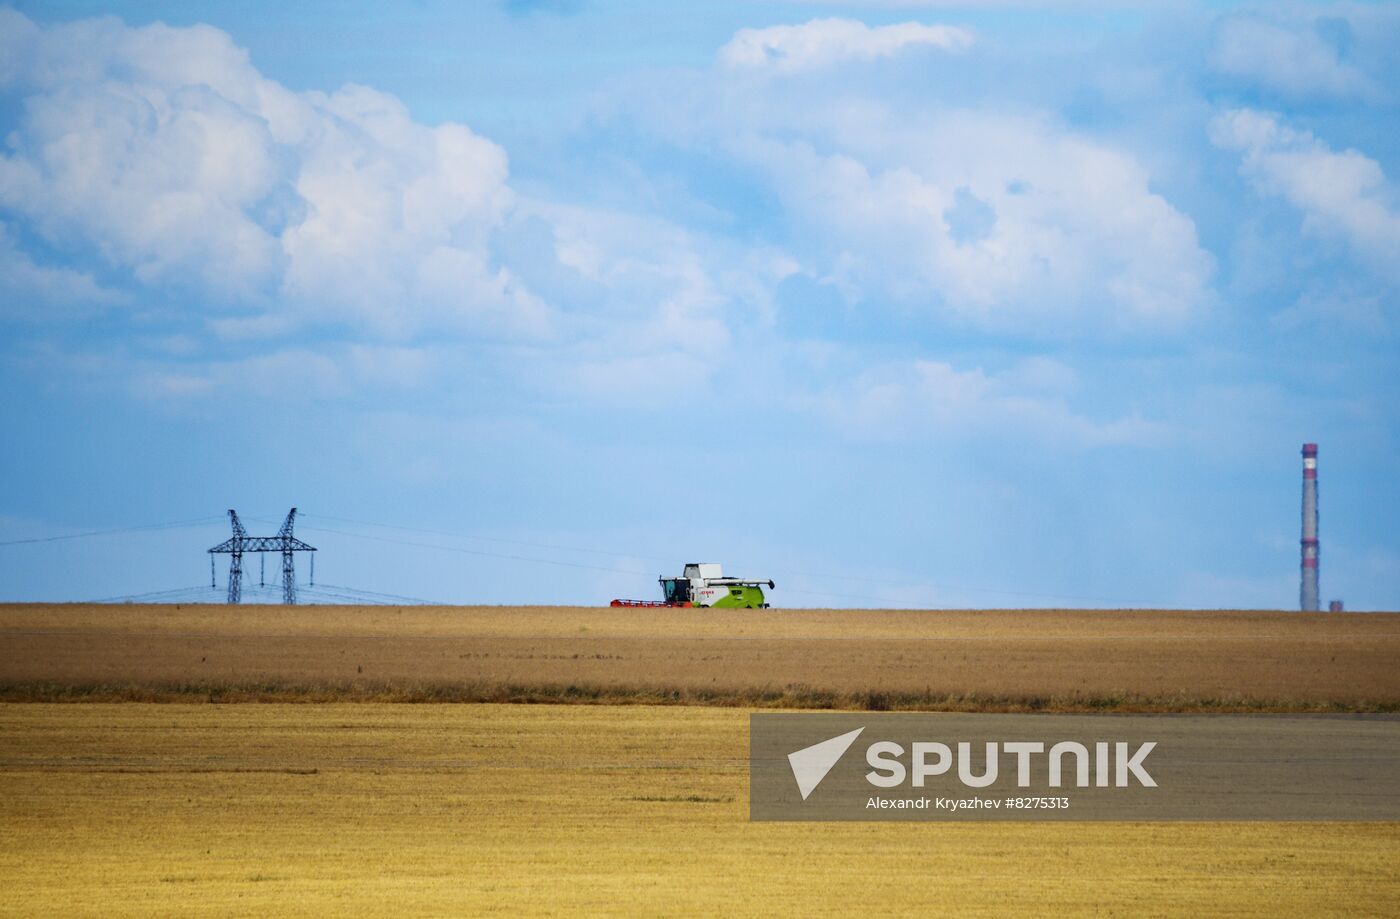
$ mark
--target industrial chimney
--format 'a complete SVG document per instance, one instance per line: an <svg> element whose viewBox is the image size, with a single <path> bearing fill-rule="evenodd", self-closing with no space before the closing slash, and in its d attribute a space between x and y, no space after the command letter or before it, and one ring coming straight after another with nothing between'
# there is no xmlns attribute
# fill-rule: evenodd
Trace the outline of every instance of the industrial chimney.
<svg viewBox="0 0 1400 919"><path fill-rule="evenodd" d="M1318 526L1317 467L1317 443L1305 443L1302 448L1303 468L1300 606L1303 612L1314 612L1319 610L1319 550Z"/></svg>

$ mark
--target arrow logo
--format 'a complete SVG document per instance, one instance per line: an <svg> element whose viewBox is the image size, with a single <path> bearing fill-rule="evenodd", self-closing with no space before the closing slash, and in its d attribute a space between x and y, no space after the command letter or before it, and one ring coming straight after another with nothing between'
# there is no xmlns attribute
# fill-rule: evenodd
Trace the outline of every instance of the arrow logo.
<svg viewBox="0 0 1400 919"><path fill-rule="evenodd" d="M863 727L801 749L788 755L789 762L804 802L841 758L864 729Z"/></svg>

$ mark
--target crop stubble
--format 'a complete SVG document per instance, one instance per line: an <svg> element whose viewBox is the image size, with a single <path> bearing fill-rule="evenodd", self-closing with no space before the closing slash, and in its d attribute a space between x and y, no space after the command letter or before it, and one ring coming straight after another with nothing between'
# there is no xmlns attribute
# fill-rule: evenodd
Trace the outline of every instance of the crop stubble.
<svg viewBox="0 0 1400 919"><path fill-rule="evenodd" d="M0 698L38 701L0 707L0 914L186 915L194 905L213 913L354 914L836 915L915 912L1314 915L1331 911L1386 914L1400 901L1400 828L1393 824L748 824L744 707L352 704L341 699L509 699L938 708L1391 710L1399 703L1400 617L1239 613L1015 611L981 612L620 610L565 608L340 608L0 606ZM206 705L205 700L318 700L327 704ZM106 699L164 699L164 705L102 704Z"/></svg>
<svg viewBox="0 0 1400 919"><path fill-rule="evenodd" d="M584 915L852 915L1069 913L1285 915L1384 914L1400 901L1400 826L1393 824L758 824L746 822L746 712L740 709L529 705L0 704L0 914L186 915L196 908L209 914Z"/></svg>

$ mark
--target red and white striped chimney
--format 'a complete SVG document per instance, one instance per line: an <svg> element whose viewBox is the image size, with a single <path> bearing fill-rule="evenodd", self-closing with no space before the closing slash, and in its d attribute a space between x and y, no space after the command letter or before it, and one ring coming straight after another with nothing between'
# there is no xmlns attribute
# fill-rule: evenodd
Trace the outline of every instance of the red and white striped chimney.
<svg viewBox="0 0 1400 919"><path fill-rule="evenodd" d="M1309 612L1319 611L1319 541L1318 536L1317 443L1305 443L1302 448L1303 467L1300 607L1302 611Z"/></svg>

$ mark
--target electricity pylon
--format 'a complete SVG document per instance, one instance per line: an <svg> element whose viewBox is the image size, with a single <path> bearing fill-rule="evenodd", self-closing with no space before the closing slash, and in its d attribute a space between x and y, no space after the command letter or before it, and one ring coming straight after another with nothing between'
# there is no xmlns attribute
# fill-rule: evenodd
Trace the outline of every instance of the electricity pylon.
<svg viewBox="0 0 1400 919"><path fill-rule="evenodd" d="M283 603L289 605L296 604L296 586L294 562L294 552L316 552L316 548L292 536L297 508L291 508L277 535L272 537L252 537L247 534L234 509L228 510L233 534L231 538L208 550L211 555L211 565L213 553L231 555L229 574L227 603L239 604L241 597L242 557L245 552L259 553L280 552L282 556L283 594Z"/></svg>

